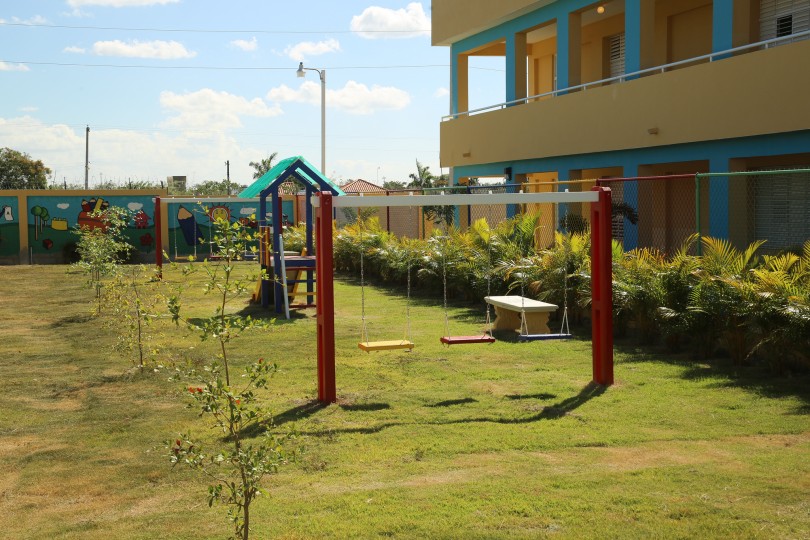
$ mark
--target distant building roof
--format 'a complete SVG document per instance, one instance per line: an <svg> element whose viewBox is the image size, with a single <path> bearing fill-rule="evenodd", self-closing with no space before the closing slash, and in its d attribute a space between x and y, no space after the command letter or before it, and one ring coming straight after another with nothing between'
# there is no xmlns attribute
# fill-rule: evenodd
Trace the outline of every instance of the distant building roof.
<svg viewBox="0 0 810 540"><path fill-rule="evenodd" d="M358 179L341 186L341 189L346 193L375 193L386 192L385 189L377 185L362 179Z"/></svg>

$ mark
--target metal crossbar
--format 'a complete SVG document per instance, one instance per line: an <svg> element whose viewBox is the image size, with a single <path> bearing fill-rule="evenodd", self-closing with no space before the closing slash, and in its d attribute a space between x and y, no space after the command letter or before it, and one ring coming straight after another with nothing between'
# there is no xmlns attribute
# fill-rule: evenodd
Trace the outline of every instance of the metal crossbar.
<svg viewBox="0 0 810 540"><path fill-rule="evenodd" d="M331 200L334 208L433 206L452 206L514 204L547 203L592 203L597 202L599 196L597 191L578 192L520 193L500 193L483 195L455 194L433 195L416 195L393 197L372 196L366 197L335 197ZM316 208L320 206L320 200L316 197L311 197L311 205Z"/></svg>

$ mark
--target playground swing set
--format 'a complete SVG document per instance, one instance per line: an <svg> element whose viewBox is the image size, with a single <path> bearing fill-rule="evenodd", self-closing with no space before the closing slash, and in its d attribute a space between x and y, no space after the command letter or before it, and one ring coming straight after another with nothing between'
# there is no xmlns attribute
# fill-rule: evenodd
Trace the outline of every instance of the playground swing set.
<svg viewBox="0 0 810 540"><path fill-rule="evenodd" d="M336 402L334 305L332 216L335 209L351 207L463 205L591 202L592 258L592 361L593 381L598 384L611 385L613 380L611 211L611 193L608 188L598 187L588 192L525 193L488 195L425 195L389 198L383 202L381 197L333 197L331 193L318 193L310 200L316 211L315 221L317 244L316 274L319 287L317 310L318 399L322 403ZM361 280L362 324L360 348L367 351L403 349L412 350L414 345L410 338L410 263L408 269L408 283L405 339L397 341L369 341L365 313L365 287L364 262L361 248ZM563 326L559 334L530 334L526 327L526 306L521 307L521 341L571 338L568 328L567 279L566 273ZM445 336L439 339L446 345L468 343L490 343L491 328L481 336L450 336L446 296L446 261L443 260L443 284L445 291ZM491 325L487 312L487 325Z"/></svg>
<svg viewBox="0 0 810 540"><path fill-rule="evenodd" d="M321 403L336 402L335 357L333 240L332 233L334 212L337 208L395 206L452 206L508 204L591 202L591 246L593 381L599 384L612 385L613 377L611 250L611 191L599 186L588 192L511 193L480 195L412 195L408 197L334 197L344 193L322 176L302 158L296 157L281 162L262 177L266 182L253 193L248 192L260 181L241 193L239 197L260 197L259 227L265 227L266 215L272 215L272 228L261 235L272 235L272 244L262 240L264 254L259 258L268 278L262 280L261 292L262 306L269 307L271 286L275 286L274 295L276 312L289 314L290 307L315 307L317 323L318 398ZM305 183L307 199L311 204L306 204L307 253L317 253L313 255L289 256L283 250L282 226L278 188L281 180L292 176ZM405 334L402 340L370 341L366 317L364 256L361 248L361 337L357 347L366 351L411 350L415 347L410 338L411 264L408 260ZM493 343L489 296L492 268L491 234L488 240L488 253L486 329L481 335L451 336L449 325L445 248L442 253L445 324L445 331L440 340L444 345ZM525 272L521 278L520 341L529 341L571 338L568 326L568 286L566 269L562 327L560 333L529 333L525 292ZM290 305L287 272L291 270L307 273L306 279L296 278L295 283L305 283L308 289L299 293L313 299L300 306ZM155 226L160 227L160 199L156 198ZM272 197L272 207L276 212L267 212L267 196ZM162 268L162 256L157 255L158 266Z"/></svg>

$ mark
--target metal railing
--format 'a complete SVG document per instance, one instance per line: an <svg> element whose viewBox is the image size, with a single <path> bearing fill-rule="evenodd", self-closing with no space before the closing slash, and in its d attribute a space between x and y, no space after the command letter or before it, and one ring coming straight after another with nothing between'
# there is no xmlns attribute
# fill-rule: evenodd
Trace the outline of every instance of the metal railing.
<svg viewBox="0 0 810 540"><path fill-rule="evenodd" d="M585 83L561 89L557 89L540 94L462 112L455 113L442 117L442 121L447 121L462 117L498 110L544 98L557 96L579 90L586 90L591 87L615 83L622 83L629 79L634 79L644 75L655 73L662 73L677 67L707 61L712 62L721 57L725 58L736 53L757 49L765 49L781 44L810 37L810 30L762 41L679 61L595 81Z"/></svg>

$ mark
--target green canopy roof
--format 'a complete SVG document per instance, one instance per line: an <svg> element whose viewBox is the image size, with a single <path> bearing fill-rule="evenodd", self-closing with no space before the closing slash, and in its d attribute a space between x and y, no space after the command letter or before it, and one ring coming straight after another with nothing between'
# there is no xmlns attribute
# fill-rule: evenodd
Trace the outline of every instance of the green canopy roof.
<svg viewBox="0 0 810 540"><path fill-rule="evenodd" d="M259 197L261 193L273 188L277 188L282 183L291 177L320 191L328 190L337 196L345 194L339 187L328 179L302 156L293 156L282 160L239 194L239 198L252 198Z"/></svg>

